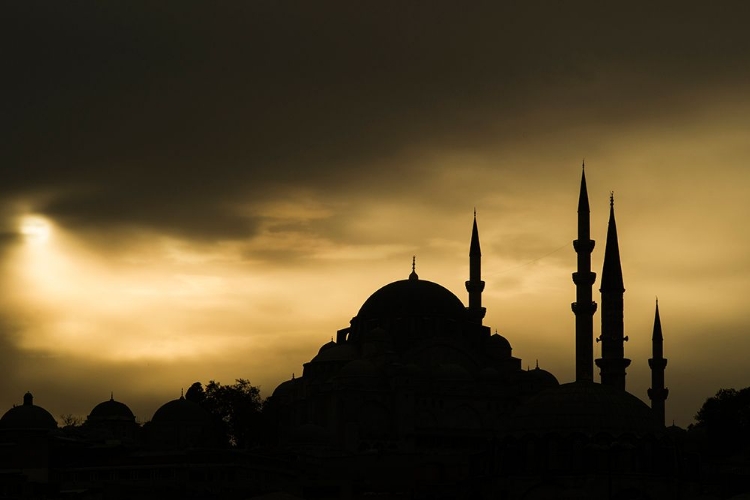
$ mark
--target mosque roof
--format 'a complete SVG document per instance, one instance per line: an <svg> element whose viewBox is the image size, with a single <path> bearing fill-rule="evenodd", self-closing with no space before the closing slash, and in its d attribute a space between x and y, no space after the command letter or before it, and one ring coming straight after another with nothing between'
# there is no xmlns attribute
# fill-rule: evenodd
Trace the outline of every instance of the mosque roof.
<svg viewBox="0 0 750 500"><path fill-rule="evenodd" d="M664 431L649 407L638 398L624 391L604 385L587 381L578 381L545 390L523 402L509 418L508 430L516 434L533 433L537 434L554 433L582 433L588 435L603 433L618 435L629 433L640 435L659 433Z"/></svg>
<svg viewBox="0 0 750 500"><path fill-rule="evenodd" d="M361 319L372 319L392 317L418 316L425 317L447 317L462 320L466 317L465 307L459 298L447 289L440 285L430 281L417 279L415 272L409 279L397 281L384 286L375 292L364 302L357 315Z"/></svg>
<svg viewBox="0 0 750 500"><path fill-rule="evenodd" d="M33 404L33 396L28 391L24 396L23 404L19 406L15 406L6 412L0 419L0 428L7 429L42 430L49 430L57 428L57 423L53 416L45 409Z"/></svg>

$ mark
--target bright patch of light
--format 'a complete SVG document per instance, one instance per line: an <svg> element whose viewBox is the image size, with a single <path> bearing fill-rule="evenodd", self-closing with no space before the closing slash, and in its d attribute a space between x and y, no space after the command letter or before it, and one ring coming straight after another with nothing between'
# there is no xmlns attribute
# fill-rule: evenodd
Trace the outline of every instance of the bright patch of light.
<svg viewBox="0 0 750 500"><path fill-rule="evenodd" d="M43 243L49 240L51 232L51 226L46 220L38 216L25 216L20 223L20 233L24 236L27 241L38 243Z"/></svg>

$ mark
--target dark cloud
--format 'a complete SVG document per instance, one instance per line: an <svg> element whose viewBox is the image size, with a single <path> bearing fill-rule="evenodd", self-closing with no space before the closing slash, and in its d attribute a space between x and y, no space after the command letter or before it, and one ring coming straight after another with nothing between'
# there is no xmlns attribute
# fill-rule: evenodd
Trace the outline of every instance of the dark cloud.
<svg viewBox="0 0 750 500"><path fill-rule="evenodd" d="M577 121L612 124L654 113L685 106L675 89L719 81L742 65L749 43L741 16L731 8L680 4L679 9L651 6L619 8L598 3L568 4L536 2L510 6L496 2L475 2L469 6L456 2L314 2L169 2L149 2L21 2L5 7L7 54L3 109L4 195L55 192L50 202L36 208L74 223L92 226L133 225L207 238L237 238L254 234L257 223L231 209L237 202L255 203L299 184L331 193L361 185L362 178L375 177L368 190L388 190L416 175L402 159L410 152L434 148L475 149L528 140Z"/></svg>

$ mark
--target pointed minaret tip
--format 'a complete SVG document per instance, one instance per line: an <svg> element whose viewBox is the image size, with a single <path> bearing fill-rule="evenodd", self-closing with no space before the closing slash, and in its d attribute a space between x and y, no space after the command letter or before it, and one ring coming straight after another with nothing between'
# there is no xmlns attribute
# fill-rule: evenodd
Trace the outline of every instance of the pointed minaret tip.
<svg viewBox="0 0 750 500"><path fill-rule="evenodd" d="M416 256L413 256L412 269L411 273L409 276L409 280L418 280L418 276L415 270Z"/></svg>
<svg viewBox="0 0 750 500"><path fill-rule="evenodd" d="M476 212L475 208L474 214L471 239L470 242L470 249L469 256L481 256L481 248L479 238L477 221Z"/></svg>
<svg viewBox="0 0 750 500"><path fill-rule="evenodd" d="M589 207L586 178L585 173L585 169L582 169L581 181L580 186L579 196L578 211L579 214L584 213L589 213L590 210Z"/></svg>
<svg viewBox="0 0 750 500"><path fill-rule="evenodd" d="M659 307L658 302L658 297L656 300L655 311L654 324L653 329L652 340L662 341L663 337L660 319Z"/></svg>
<svg viewBox="0 0 750 500"><path fill-rule="evenodd" d="M602 274L600 291L605 292L624 292L624 288L618 239L616 222L614 210L614 192L610 191L610 210Z"/></svg>

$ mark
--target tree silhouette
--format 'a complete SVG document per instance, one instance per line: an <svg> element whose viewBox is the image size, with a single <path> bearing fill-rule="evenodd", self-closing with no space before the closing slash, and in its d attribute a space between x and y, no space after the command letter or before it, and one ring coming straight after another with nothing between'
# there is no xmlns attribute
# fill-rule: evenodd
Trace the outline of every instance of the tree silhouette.
<svg viewBox="0 0 750 500"><path fill-rule="evenodd" d="M228 442L232 446L240 448L248 448L258 443L263 435L261 410L263 406L259 388L252 385L248 380L239 378L231 385L222 385L218 382L211 380L204 388L200 382L194 382L185 394L185 398L199 404L220 421Z"/></svg>
<svg viewBox="0 0 750 500"><path fill-rule="evenodd" d="M692 429L705 432L707 440L709 451L715 454L731 454L748 447L750 440L750 387L738 390L733 389L720 389L715 396L707 399L695 416L696 422Z"/></svg>
<svg viewBox="0 0 750 500"><path fill-rule="evenodd" d="M64 414L60 416L61 421L64 427L80 427L84 422L83 418L76 416L72 414L68 413L69 414Z"/></svg>

